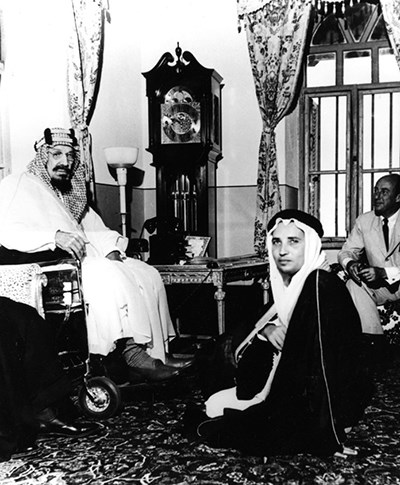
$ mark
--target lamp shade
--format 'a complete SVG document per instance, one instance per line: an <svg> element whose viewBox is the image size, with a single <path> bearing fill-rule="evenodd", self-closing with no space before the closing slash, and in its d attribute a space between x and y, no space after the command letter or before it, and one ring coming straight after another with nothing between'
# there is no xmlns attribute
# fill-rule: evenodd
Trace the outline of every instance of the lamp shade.
<svg viewBox="0 0 400 485"><path fill-rule="evenodd" d="M113 168L130 168L136 163L139 149L136 147L105 147L104 150L106 161L109 166Z"/></svg>

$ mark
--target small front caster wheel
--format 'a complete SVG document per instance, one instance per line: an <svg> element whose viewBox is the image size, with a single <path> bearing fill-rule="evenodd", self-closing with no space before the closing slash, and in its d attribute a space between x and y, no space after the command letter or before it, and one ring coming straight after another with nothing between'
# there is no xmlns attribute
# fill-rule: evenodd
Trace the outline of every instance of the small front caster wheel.
<svg viewBox="0 0 400 485"><path fill-rule="evenodd" d="M101 377L97 376L89 379L86 384L81 389L79 395L79 403L86 415L99 419L106 419L116 415L121 407L122 401L120 389L117 386L113 381L106 377Z"/></svg>

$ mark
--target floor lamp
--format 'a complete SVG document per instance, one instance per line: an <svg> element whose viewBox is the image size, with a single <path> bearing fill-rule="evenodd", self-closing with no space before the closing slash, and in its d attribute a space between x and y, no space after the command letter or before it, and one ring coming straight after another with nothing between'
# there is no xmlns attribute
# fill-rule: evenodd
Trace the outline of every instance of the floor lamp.
<svg viewBox="0 0 400 485"><path fill-rule="evenodd" d="M127 213L126 204L127 169L133 167L137 160L138 154L138 147L108 147L104 149L106 161L109 167L116 170L117 182L119 187L120 203L120 211L122 226L122 235L127 237L126 230L126 217Z"/></svg>

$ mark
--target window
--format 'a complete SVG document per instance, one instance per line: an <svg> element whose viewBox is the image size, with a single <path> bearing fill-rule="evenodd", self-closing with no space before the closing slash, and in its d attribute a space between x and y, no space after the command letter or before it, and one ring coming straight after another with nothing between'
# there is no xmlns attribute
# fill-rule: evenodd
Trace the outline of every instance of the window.
<svg viewBox="0 0 400 485"><path fill-rule="evenodd" d="M332 242L332 247L339 247L359 214L372 209L372 189L377 179L388 173L400 172L400 71L389 42L379 5L371 2L360 2L346 9L343 18L336 18L332 13L315 25L305 68L305 84L302 95L302 115L304 119L304 166L302 194L304 206L323 223L326 238Z"/></svg>

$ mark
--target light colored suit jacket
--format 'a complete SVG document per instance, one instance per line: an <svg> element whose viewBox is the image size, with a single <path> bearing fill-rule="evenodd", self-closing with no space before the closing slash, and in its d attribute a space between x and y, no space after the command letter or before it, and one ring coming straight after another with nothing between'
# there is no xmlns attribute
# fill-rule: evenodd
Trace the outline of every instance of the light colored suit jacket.
<svg viewBox="0 0 400 485"><path fill-rule="evenodd" d="M360 260L364 254L370 266L389 268L394 267L400 268L400 215L397 219L394 227L391 233L389 244L389 250L386 249L383 235L381 218L372 211L360 215L357 219L354 227L338 255L339 264L345 266L346 259Z"/></svg>

